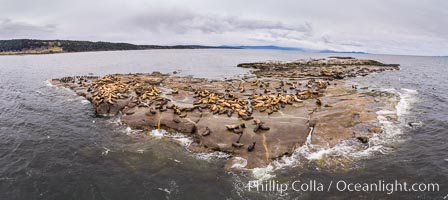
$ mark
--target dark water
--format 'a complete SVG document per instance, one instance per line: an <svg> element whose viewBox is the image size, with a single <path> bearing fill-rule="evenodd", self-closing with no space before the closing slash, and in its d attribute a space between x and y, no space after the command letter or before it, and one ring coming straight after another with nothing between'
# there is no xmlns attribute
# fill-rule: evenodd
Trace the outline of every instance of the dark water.
<svg viewBox="0 0 448 200"><path fill-rule="evenodd" d="M158 51L139 51L105 52L26 56L0 56L0 199L346 199L350 198L363 199L448 199L448 103L448 58L372 55L352 55L356 57L375 59L387 63L400 63L403 70L372 75L352 80L360 84L366 84L381 88L394 89L398 92L415 91L410 94L406 112L400 118L400 123L393 126L400 131L382 140L387 151L373 151L361 159L356 159L349 167L322 168L307 159L296 160L296 164L270 171L271 179L281 182L295 181L308 182L312 180L328 184L332 181L342 180L349 182L405 181L409 183L439 183L439 192L395 192L389 195L384 192L340 192L333 189L328 192L304 192L288 191L283 197L277 192L251 192L244 185L255 178L251 173L230 173L223 170L224 159L204 160L190 154L171 139L139 138L127 136L126 127L119 124L117 118L96 118L91 106L70 91L49 86L45 81L51 78L73 75L143 72L181 70L181 74L213 78L222 78L247 73L247 70L235 68L237 63L273 59L287 60L314 57L327 57L331 54L306 54L289 51L221 50L162 50ZM408 127L407 122L422 122L420 127Z"/></svg>

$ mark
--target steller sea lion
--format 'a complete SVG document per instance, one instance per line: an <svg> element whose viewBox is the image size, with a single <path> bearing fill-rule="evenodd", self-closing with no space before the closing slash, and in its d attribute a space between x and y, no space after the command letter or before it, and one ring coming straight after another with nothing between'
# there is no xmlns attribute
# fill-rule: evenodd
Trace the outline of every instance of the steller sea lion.
<svg viewBox="0 0 448 200"><path fill-rule="evenodd" d="M226 125L227 130L232 130L239 127L237 126L239 125Z"/></svg>
<svg viewBox="0 0 448 200"><path fill-rule="evenodd" d="M200 134L203 136L207 136L211 134L211 130L207 127L205 127L205 129L203 133Z"/></svg>
<svg viewBox="0 0 448 200"><path fill-rule="evenodd" d="M261 123L259 126L261 130L270 130L269 126L268 128L264 123Z"/></svg>
<svg viewBox="0 0 448 200"><path fill-rule="evenodd" d="M234 142L233 144L232 142L232 146L236 148L240 148L244 146L244 144L238 142Z"/></svg>
<svg viewBox="0 0 448 200"><path fill-rule="evenodd" d="M256 142L254 141L253 143L248 146L247 150L248 152L252 152L254 150Z"/></svg>
<svg viewBox="0 0 448 200"><path fill-rule="evenodd" d="M232 110L227 110L227 116L230 117L232 116L233 112Z"/></svg>
<svg viewBox="0 0 448 200"><path fill-rule="evenodd" d="M369 142L369 138L365 136L358 136L357 138L360 142L364 143L368 143Z"/></svg>
<svg viewBox="0 0 448 200"><path fill-rule="evenodd" d="M241 143L240 144L240 140L242 136L242 134L240 134L240 135L236 142L232 143L232 146L236 148L240 148L245 145Z"/></svg>
<svg viewBox="0 0 448 200"><path fill-rule="evenodd" d="M319 106L323 105L322 104L321 100L318 98L316 100L316 104Z"/></svg>
<svg viewBox="0 0 448 200"><path fill-rule="evenodd" d="M233 132L237 134L242 134L243 132L243 130L239 128L235 128L234 130L233 128Z"/></svg>
<svg viewBox="0 0 448 200"><path fill-rule="evenodd" d="M258 124L254 127L253 132L257 132L260 128L260 125Z"/></svg>
<svg viewBox="0 0 448 200"><path fill-rule="evenodd" d="M227 130L232 130L238 128L238 125L226 125Z"/></svg>

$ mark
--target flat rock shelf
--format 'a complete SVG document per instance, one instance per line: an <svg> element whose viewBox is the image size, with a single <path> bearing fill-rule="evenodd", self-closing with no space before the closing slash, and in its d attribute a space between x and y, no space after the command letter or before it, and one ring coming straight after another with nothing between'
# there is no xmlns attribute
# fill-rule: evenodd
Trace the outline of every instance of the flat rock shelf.
<svg viewBox="0 0 448 200"><path fill-rule="evenodd" d="M399 70L399 66L394 64L384 64L376 61L359 59L348 57L333 57L326 59L304 59L286 62L272 61L239 64L238 67L251 68L254 76L223 80L213 80L165 74L156 72L149 74L115 74L102 77L90 76L65 77L51 80L54 85L71 89L91 102L98 116L109 116L120 115L122 122L134 129L145 130L139 134L146 134L153 129L163 129L173 133L181 133L193 138L193 143L187 147L192 152L206 152L221 151L231 155L225 168L233 171L237 166L249 169L268 166L272 161L291 154L296 148L310 143L330 148L347 139L353 139L365 144L374 134L381 134L382 130L378 123L376 111L394 108L400 98L393 94L347 84L344 80L350 77L363 76L388 70ZM393 120L397 116L389 116Z"/></svg>

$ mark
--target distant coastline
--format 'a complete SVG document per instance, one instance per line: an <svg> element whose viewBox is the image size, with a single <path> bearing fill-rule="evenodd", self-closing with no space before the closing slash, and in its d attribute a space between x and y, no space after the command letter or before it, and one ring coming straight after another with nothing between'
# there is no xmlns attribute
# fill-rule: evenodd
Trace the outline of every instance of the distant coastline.
<svg viewBox="0 0 448 200"><path fill-rule="evenodd" d="M71 52L83 52L106 51L135 50L167 49L247 49L270 50L278 50L295 51L315 53L342 53L367 54L364 52L359 52L351 51L344 52L329 50L316 50L293 47L286 47L269 45L265 46L216 46L194 45L175 45L171 46L157 45L139 45L127 43L120 43L104 42L100 41L96 42L88 41L64 40L46 40L24 39L13 39L11 40L0 40L0 55L17 55L40 54L68 53Z"/></svg>
<svg viewBox="0 0 448 200"><path fill-rule="evenodd" d="M98 42L86 41L64 40L44 40L22 39L15 39L13 40L0 40L0 55L16 55L39 54L65 53L70 52L82 52L105 51L134 50L166 49L237 49L232 47L205 46L201 45L175 45L171 46L151 45L138 45L127 43Z"/></svg>

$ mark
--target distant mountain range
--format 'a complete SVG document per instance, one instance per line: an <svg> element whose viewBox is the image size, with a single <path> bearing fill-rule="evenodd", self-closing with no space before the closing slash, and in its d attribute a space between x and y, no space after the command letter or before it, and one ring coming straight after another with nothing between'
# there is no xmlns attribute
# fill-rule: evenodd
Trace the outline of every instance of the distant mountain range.
<svg viewBox="0 0 448 200"><path fill-rule="evenodd" d="M12 40L0 40L0 55L9 55L32 54L46 54L53 53L76 52L101 51L128 50L137 50L160 49L233 49L256 49L279 50L324 53L365 53L363 52L341 52L329 50L314 50L301 48L274 46L273 45L267 46L214 46L192 45L176 45L172 46L152 45L138 45L127 43L96 42L86 41L62 40L44 40L22 39L16 39Z"/></svg>
<svg viewBox="0 0 448 200"><path fill-rule="evenodd" d="M229 48L246 49L260 49L275 50L279 50L296 51L301 51L305 52L309 50L303 48L287 47L275 46L271 45L267 46L227 46L223 45L225 46L218 46L220 47Z"/></svg>
<svg viewBox="0 0 448 200"><path fill-rule="evenodd" d="M363 54L367 54L366 52L348 51L344 51L324 50L317 50L301 48L291 47L286 47L270 45L264 46L227 46L223 45L225 46L218 46L221 47L228 48L247 49L257 49L264 50L262 49L269 50L277 50L296 51L306 52L323 53L344 53Z"/></svg>
<svg viewBox="0 0 448 200"><path fill-rule="evenodd" d="M368 54L367 52L351 51L340 51L326 50L322 50L318 52L321 53L344 53L359 54Z"/></svg>

